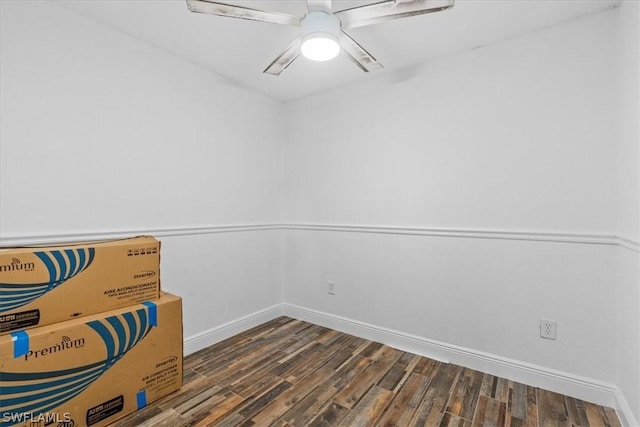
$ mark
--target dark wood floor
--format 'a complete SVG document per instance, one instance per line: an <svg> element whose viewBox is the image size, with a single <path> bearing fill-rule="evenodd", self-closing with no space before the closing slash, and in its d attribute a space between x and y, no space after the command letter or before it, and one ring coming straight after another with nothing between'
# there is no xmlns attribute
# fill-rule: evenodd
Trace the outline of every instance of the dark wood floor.
<svg viewBox="0 0 640 427"><path fill-rule="evenodd" d="M185 359L185 385L181 390L114 424L119 427L140 426L297 426L398 426L555 426L621 426L614 410L451 364L442 363L329 329L286 317L281 317L191 355Z"/></svg>

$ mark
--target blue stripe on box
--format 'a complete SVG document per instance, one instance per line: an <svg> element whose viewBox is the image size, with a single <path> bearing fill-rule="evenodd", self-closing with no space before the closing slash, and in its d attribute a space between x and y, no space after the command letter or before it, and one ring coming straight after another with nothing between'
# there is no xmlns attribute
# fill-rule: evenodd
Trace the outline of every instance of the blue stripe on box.
<svg viewBox="0 0 640 427"><path fill-rule="evenodd" d="M28 334L24 331L18 331L11 334L14 344L14 358L17 358L27 354L29 351L29 338Z"/></svg>
<svg viewBox="0 0 640 427"><path fill-rule="evenodd" d="M147 406L147 402L146 391L142 390L143 391L139 391L136 395L137 404L137 408L138 410L143 408Z"/></svg>
<svg viewBox="0 0 640 427"><path fill-rule="evenodd" d="M157 326L157 307L155 303L151 302L143 302L143 305L147 306L149 310L149 324L153 326Z"/></svg>

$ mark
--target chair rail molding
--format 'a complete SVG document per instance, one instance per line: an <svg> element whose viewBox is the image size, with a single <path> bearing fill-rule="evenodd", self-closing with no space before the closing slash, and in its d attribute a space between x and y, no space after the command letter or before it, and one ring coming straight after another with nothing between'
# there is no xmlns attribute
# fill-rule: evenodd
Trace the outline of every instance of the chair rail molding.
<svg viewBox="0 0 640 427"><path fill-rule="evenodd" d="M31 233L17 233L0 235L0 247L74 242L82 241L116 239L142 235L152 235L156 237L242 232L277 230L360 233L412 236L509 240L532 241L577 244L606 245L619 246L632 251L640 253L640 242L627 236L618 236L614 234L562 232L553 231L511 230L462 228L406 227L357 224L289 223L250 223L246 224L212 225L185 227L160 227L105 230L69 231L64 232L35 234Z"/></svg>
<svg viewBox="0 0 640 427"><path fill-rule="evenodd" d="M164 227L111 230L95 230L79 232L67 232L44 234L20 234L0 235L0 247L27 245L63 243L68 243L78 241L84 241L117 239L131 237L141 235L152 235L155 237L182 236L206 234L277 230L283 229L281 224L265 223L255 223L253 224L215 225L187 227Z"/></svg>

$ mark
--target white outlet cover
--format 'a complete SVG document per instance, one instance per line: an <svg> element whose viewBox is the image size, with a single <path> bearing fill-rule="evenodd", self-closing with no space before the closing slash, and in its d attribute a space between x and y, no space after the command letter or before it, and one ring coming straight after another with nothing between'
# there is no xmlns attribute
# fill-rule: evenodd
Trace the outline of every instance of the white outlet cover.
<svg viewBox="0 0 640 427"><path fill-rule="evenodd" d="M328 284L328 294L331 295L335 295L335 282L331 281L328 281L327 286Z"/></svg>
<svg viewBox="0 0 640 427"><path fill-rule="evenodd" d="M540 337L546 339L552 340L556 340L556 332L557 322L553 320L548 320L540 319Z"/></svg>

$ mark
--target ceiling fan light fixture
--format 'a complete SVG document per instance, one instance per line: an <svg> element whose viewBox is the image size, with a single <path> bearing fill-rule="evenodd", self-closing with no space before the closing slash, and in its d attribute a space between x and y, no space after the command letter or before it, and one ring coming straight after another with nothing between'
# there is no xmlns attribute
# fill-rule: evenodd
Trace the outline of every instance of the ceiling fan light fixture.
<svg viewBox="0 0 640 427"><path fill-rule="evenodd" d="M314 61L327 61L336 57L340 51L340 46L337 37L331 33L321 32L317 32L305 35L302 40L301 53L307 58Z"/></svg>
<svg viewBox="0 0 640 427"><path fill-rule="evenodd" d="M295 26L301 29L300 35L274 60L264 69L263 73L278 76L301 55L315 61L328 61L337 56L341 51L365 73L384 68L376 59L344 31L386 21L441 11L453 7L455 0L376 0L376 2L333 12L333 0L306 0L308 12L303 17L271 11L260 10L213 0L186 0L190 12L209 14L256 21Z"/></svg>
<svg viewBox="0 0 640 427"><path fill-rule="evenodd" d="M340 32L340 23L337 17L327 11L321 10L313 10L301 19L301 27L304 34L302 38L301 53L307 58L316 61L327 61L336 57L340 51L340 45L338 36Z"/></svg>

